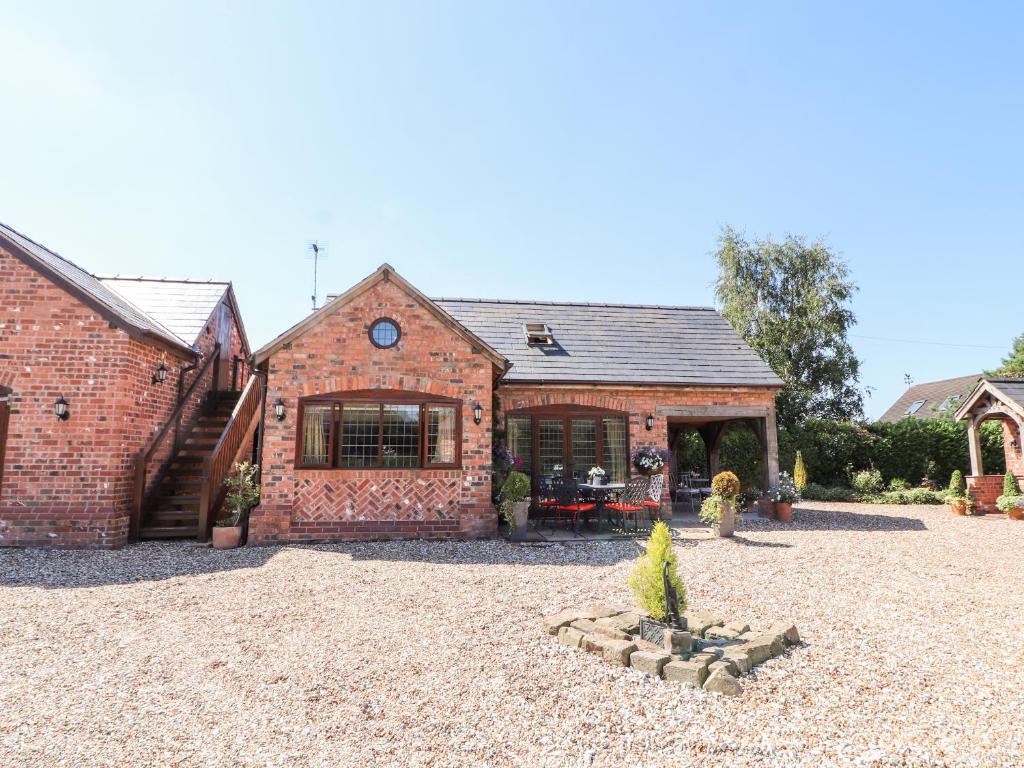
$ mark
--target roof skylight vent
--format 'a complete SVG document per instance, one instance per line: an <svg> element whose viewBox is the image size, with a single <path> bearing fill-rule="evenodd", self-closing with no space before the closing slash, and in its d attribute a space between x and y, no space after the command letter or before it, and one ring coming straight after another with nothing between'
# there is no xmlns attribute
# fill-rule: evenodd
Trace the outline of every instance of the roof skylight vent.
<svg viewBox="0 0 1024 768"><path fill-rule="evenodd" d="M913 415L917 413L921 408L925 404L926 400L922 399L913 402L906 410L905 415Z"/></svg>
<svg viewBox="0 0 1024 768"><path fill-rule="evenodd" d="M552 331L545 323L525 323L524 328L528 345L549 346L554 343Z"/></svg>

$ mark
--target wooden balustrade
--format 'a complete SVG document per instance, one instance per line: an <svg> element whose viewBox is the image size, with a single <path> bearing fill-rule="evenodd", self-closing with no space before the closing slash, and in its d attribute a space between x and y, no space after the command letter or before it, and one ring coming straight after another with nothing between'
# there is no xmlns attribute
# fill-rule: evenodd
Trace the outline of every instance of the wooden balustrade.
<svg viewBox="0 0 1024 768"><path fill-rule="evenodd" d="M181 431L181 420L186 408L192 401L193 396L201 383L212 375L210 391L215 391L217 366L215 362L220 358L220 344L217 344L212 353L207 358L196 374L191 384L182 396L173 412L157 435L153 438L148 447L139 451L135 457L135 474L129 530L129 540L137 540L140 533L145 500L149 464L157 450L161 447L173 428L174 442L167 457L156 474L163 472L169 462L173 457L178 446L178 436Z"/></svg>
<svg viewBox="0 0 1024 768"><path fill-rule="evenodd" d="M211 513L215 512L219 502L224 493L224 481L230 472L235 459L251 426L261 407L263 392L263 380L261 376L254 375L249 378L225 428L211 454L204 459L203 480L199 501L198 541L208 541L211 522Z"/></svg>

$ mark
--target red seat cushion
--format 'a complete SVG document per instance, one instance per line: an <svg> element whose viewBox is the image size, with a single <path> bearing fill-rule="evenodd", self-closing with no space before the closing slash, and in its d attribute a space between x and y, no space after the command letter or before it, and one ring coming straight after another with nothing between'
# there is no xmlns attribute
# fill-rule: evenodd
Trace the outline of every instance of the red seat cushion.
<svg viewBox="0 0 1024 768"><path fill-rule="evenodd" d="M650 500L644 500L643 505L649 507L656 507L660 508L661 503L656 501Z"/></svg>
<svg viewBox="0 0 1024 768"><path fill-rule="evenodd" d="M540 506L549 507L558 506L559 502L556 500L547 500L539 502Z"/></svg>
<svg viewBox="0 0 1024 768"><path fill-rule="evenodd" d="M606 508L612 509L617 511L632 512L644 511L642 506L633 506L626 503L618 502L614 502L606 505Z"/></svg>
<svg viewBox="0 0 1024 768"><path fill-rule="evenodd" d="M576 504L557 507L558 511L579 512L584 512L594 510L597 505L590 503L584 504Z"/></svg>

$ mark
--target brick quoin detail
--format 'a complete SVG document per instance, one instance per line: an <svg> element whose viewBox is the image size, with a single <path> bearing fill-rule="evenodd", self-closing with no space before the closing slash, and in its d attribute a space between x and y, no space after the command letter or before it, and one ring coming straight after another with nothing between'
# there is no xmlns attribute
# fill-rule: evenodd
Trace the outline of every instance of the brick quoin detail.
<svg viewBox="0 0 1024 768"><path fill-rule="evenodd" d="M260 507L251 513L249 539L251 543L389 538L477 538L496 534L497 515L491 502L491 405L494 369L492 361L393 281L383 280L342 305L268 358L268 407L263 454L263 490ZM294 465L299 398L361 390L403 390L462 401L462 467L458 469L296 469ZM402 328L401 340L391 349L377 349L368 338L370 323L382 316L393 318ZM487 412L480 426L473 422L472 403L482 404ZM281 423L274 417L273 404L278 398L284 401L286 417Z"/></svg>

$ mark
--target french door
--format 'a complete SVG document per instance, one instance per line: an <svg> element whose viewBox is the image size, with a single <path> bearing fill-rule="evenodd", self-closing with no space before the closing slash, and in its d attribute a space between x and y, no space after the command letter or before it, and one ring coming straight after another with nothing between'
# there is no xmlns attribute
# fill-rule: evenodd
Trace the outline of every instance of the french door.
<svg viewBox="0 0 1024 768"><path fill-rule="evenodd" d="M623 482L628 476L628 418L626 414L609 411L574 411L544 407L511 412L506 421L509 449L521 459L524 471L536 478L543 476L566 476L585 481L591 467L602 466L611 482Z"/></svg>

